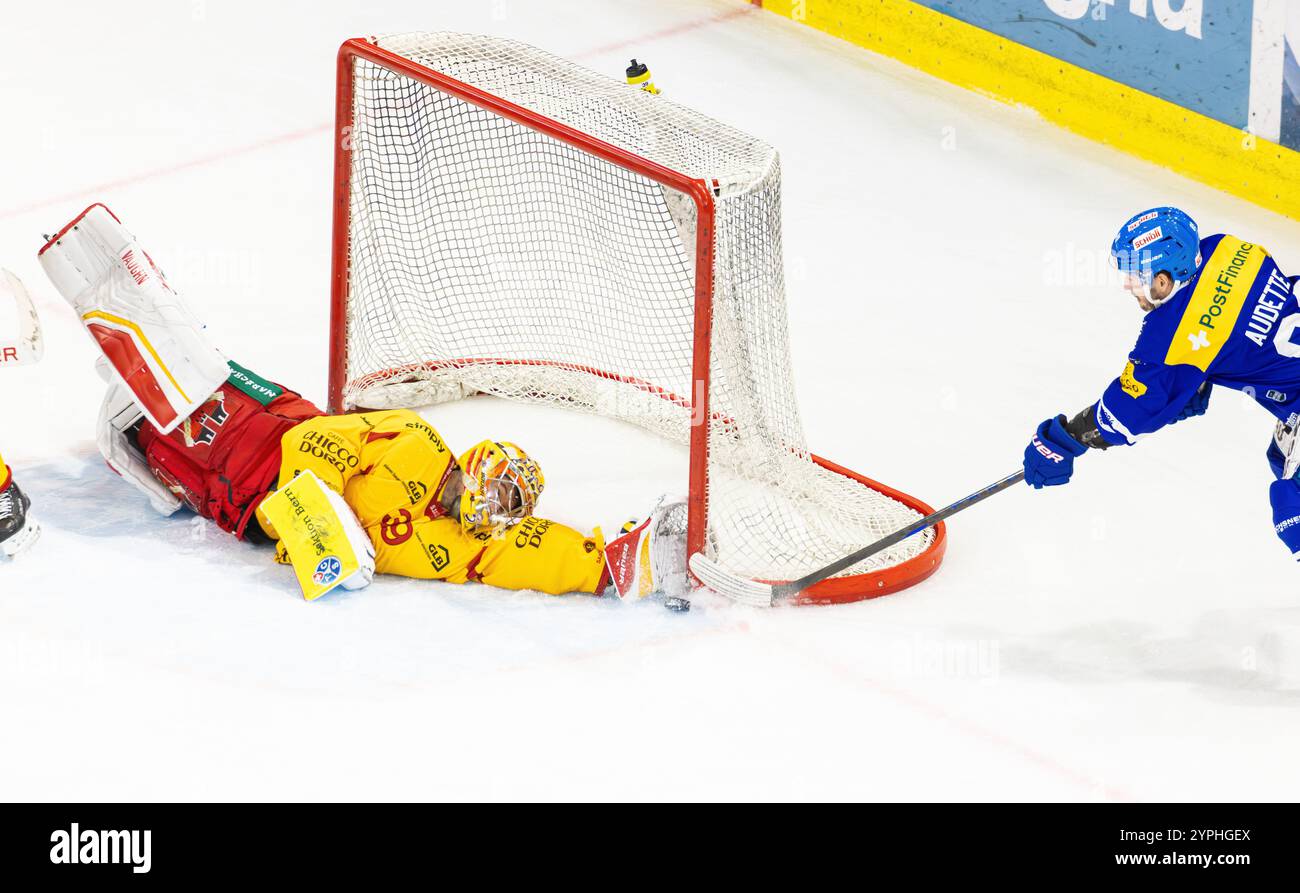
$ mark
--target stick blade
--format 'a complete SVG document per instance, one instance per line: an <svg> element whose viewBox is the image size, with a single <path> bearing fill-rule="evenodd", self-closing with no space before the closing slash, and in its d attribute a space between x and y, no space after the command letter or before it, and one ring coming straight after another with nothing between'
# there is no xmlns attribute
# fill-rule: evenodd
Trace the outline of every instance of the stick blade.
<svg viewBox="0 0 1300 893"><path fill-rule="evenodd" d="M739 603L763 607L772 606L774 593L772 586L732 574L701 553L690 555L689 564L692 573L707 588Z"/></svg>

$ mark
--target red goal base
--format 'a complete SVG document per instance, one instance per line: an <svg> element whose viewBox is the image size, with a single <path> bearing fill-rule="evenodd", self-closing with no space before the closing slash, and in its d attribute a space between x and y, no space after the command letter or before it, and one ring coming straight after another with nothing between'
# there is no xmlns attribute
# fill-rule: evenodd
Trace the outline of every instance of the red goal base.
<svg viewBox="0 0 1300 893"><path fill-rule="evenodd" d="M832 578L813 585L794 599L792 603L807 605L839 604L865 600L905 589L926 579L938 569L946 550L946 526L943 521L935 525L933 541L924 552L904 562L875 572ZM925 516L933 513L935 509L920 500L813 454L812 460L821 467L854 480L907 506Z"/></svg>

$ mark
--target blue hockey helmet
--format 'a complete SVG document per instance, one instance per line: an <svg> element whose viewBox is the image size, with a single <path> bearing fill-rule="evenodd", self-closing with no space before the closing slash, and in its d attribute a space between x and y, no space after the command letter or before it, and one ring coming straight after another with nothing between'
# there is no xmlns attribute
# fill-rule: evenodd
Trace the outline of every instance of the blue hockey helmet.
<svg viewBox="0 0 1300 893"><path fill-rule="evenodd" d="M1137 275L1145 285L1150 285L1156 273L1166 271L1178 282L1187 282L1200 265L1199 234L1195 221L1182 210L1171 207L1157 207L1137 214L1122 226L1111 247L1112 257L1122 272Z"/></svg>

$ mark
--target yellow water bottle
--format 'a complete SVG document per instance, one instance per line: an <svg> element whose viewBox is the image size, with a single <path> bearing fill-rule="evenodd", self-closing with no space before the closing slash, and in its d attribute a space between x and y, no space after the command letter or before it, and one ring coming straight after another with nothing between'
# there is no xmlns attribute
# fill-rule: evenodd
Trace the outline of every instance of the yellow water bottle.
<svg viewBox="0 0 1300 893"><path fill-rule="evenodd" d="M651 73L647 65L639 62L634 57L626 71L627 84L639 87L646 92L657 96L660 92L651 79Z"/></svg>

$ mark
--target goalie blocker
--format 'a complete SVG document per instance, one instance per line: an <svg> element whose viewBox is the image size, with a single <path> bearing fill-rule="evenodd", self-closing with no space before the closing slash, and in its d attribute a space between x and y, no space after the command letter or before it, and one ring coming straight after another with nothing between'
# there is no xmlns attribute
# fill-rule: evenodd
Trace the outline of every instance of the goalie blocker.
<svg viewBox="0 0 1300 893"><path fill-rule="evenodd" d="M277 541L277 560L292 564L305 599L312 601L337 588L359 590L370 584L375 571L375 549L354 514L341 495L328 487L310 470L302 472L263 501L260 508L264 527Z"/></svg>

